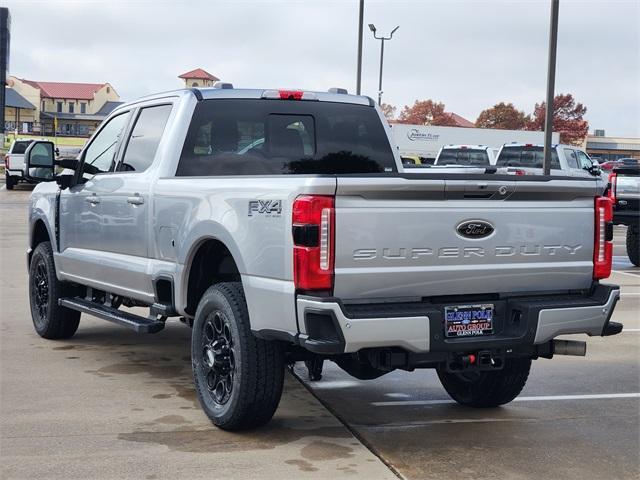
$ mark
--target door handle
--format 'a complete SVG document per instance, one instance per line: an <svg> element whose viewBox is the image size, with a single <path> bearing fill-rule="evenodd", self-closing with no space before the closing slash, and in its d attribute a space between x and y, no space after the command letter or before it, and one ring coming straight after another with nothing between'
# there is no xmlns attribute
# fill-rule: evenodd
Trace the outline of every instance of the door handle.
<svg viewBox="0 0 640 480"><path fill-rule="evenodd" d="M100 198L93 194L93 195L86 197L85 196L85 201L93 206L94 206L100 203Z"/></svg>
<svg viewBox="0 0 640 480"><path fill-rule="evenodd" d="M138 195L133 195L135 196L131 196L127 197L127 201L129 204L136 205L140 205L144 204L144 198Z"/></svg>

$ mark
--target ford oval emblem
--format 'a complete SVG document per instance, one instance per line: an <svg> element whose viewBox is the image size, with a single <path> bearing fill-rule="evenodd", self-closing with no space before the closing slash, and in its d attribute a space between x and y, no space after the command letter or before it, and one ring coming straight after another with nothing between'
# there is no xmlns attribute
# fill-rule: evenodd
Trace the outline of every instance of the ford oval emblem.
<svg viewBox="0 0 640 480"><path fill-rule="evenodd" d="M473 239L478 239L485 238L491 235L494 231L494 227L489 223L485 221L479 220L469 220L461 223L457 226L456 230L459 235L466 238Z"/></svg>

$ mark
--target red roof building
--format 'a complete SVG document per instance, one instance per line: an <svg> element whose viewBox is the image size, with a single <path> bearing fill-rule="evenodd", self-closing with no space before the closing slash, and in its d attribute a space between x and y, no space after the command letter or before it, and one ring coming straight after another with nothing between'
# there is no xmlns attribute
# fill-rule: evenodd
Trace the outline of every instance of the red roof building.
<svg viewBox="0 0 640 480"><path fill-rule="evenodd" d="M200 68L198 68L191 71L182 74L177 77L184 80L186 87L206 87L213 86L214 83L220 80L219 78Z"/></svg>
<svg viewBox="0 0 640 480"><path fill-rule="evenodd" d="M100 84L88 83L51 82L45 82L22 79L22 81L40 90L40 96L43 98L62 99L93 100L96 92L104 87L113 88L107 83Z"/></svg>
<svg viewBox="0 0 640 480"><path fill-rule="evenodd" d="M117 93L109 83L87 83L36 81L10 76L7 84L36 108L28 122L25 116L16 122L22 133L31 133L45 135L89 136L115 107L122 103Z"/></svg>
<svg viewBox="0 0 640 480"><path fill-rule="evenodd" d="M466 119L459 115L451 112L452 113L448 113L448 114L454 121L457 127L474 128L475 124Z"/></svg>

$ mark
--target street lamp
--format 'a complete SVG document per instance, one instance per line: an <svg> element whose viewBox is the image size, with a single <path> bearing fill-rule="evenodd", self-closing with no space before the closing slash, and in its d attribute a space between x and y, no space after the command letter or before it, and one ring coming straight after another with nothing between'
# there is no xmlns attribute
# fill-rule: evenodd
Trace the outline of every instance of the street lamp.
<svg viewBox="0 0 640 480"><path fill-rule="evenodd" d="M397 26L393 29L388 37L381 36L377 36L376 32L377 32L376 28L374 24L369 24L369 28L373 34L375 39L381 40L380 61L379 78L378 99L378 103L381 104L382 88L382 81L383 63L384 47L385 41L392 39L393 35L399 28L399 26Z"/></svg>

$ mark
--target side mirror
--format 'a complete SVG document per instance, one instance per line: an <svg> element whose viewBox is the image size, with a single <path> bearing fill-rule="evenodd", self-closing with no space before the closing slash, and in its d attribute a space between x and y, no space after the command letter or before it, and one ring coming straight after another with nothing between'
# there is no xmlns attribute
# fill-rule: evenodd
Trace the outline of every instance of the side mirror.
<svg viewBox="0 0 640 480"><path fill-rule="evenodd" d="M55 180L54 173L55 163L54 159L55 153L55 148L53 142L43 141L34 141L29 145L24 154L25 162L25 176L28 180L36 182L51 181Z"/></svg>
<svg viewBox="0 0 640 480"><path fill-rule="evenodd" d="M79 160L75 158L60 158L55 161L56 167L64 169L54 177L56 181L61 188L61 189L65 189L75 185L75 173L71 173L70 171L76 171L79 166Z"/></svg>
<svg viewBox="0 0 640 480"><path fill-rule="evenodd" d="M602 168L601 170L600 164L596 161L592 161L592 165L589 167L584 167L589 173L595 176L600 176Z"/></svg>

